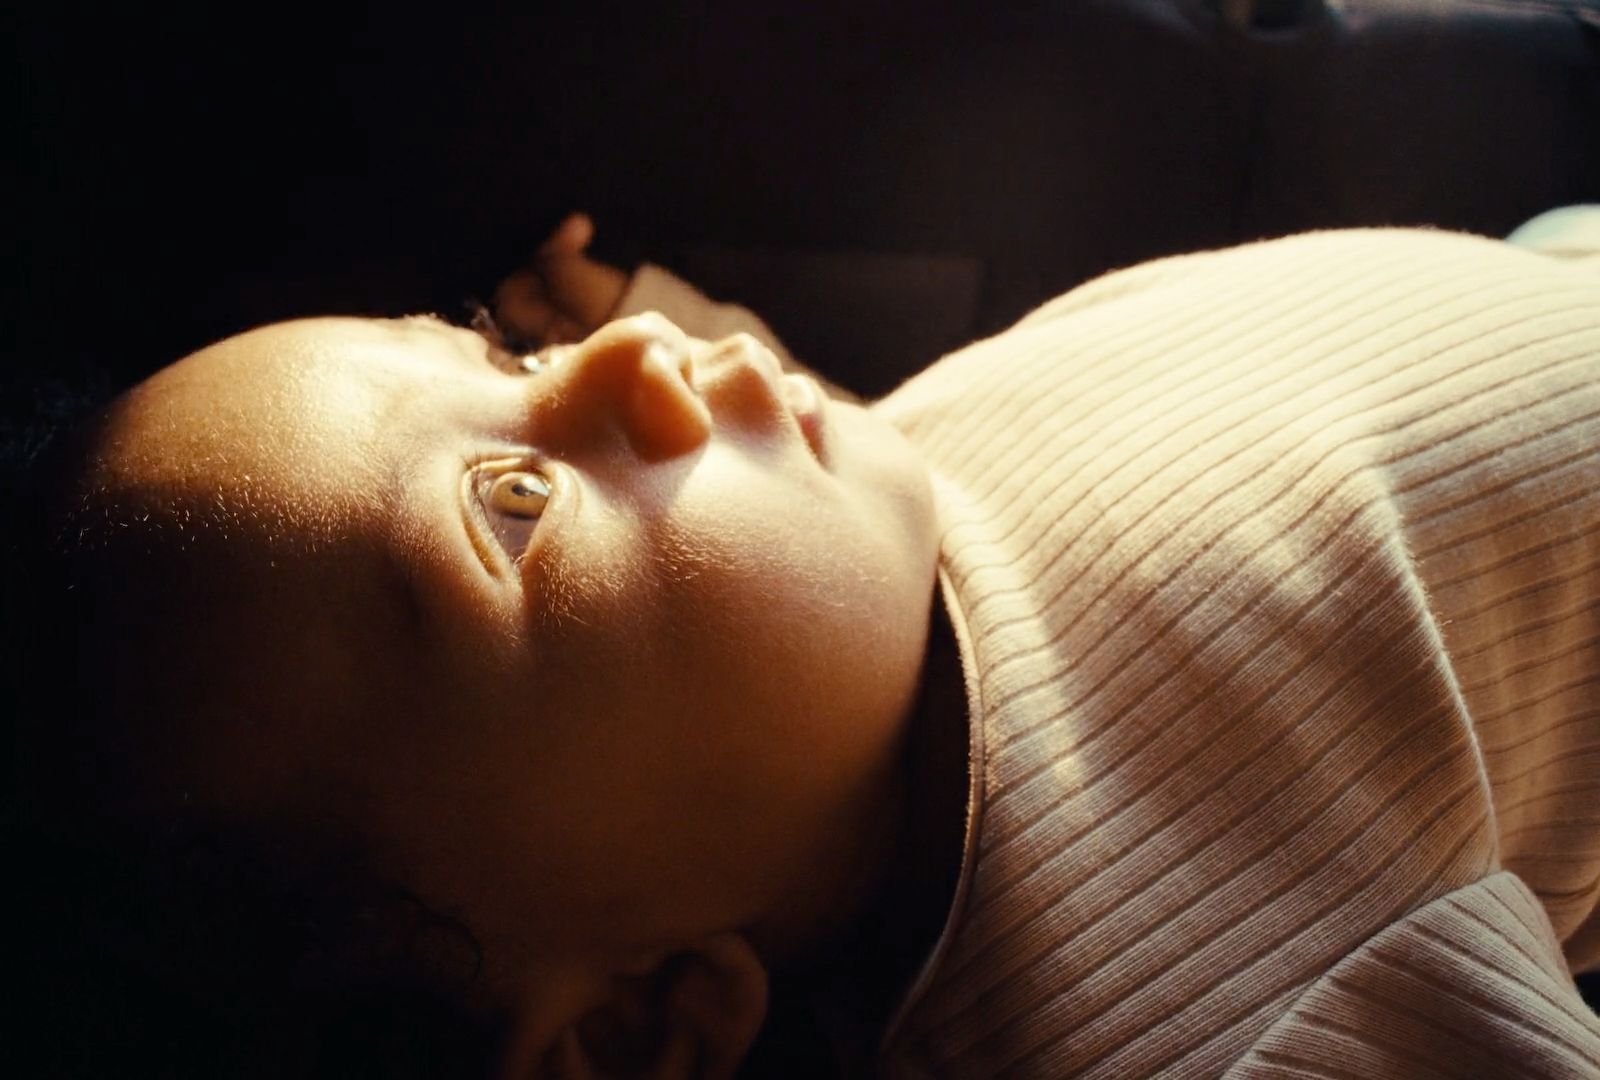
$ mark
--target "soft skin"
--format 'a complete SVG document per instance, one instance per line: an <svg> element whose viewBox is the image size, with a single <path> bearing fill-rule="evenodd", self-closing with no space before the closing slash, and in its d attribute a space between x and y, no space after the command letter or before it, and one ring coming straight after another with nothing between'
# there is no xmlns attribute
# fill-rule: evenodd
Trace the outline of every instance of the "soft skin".
<svg viewBox="0 0 1600 1080"><path fill-rule="evenodd" d="M649 1068L729 1072L761 1023L765 964L837 928L869 892L897 825L902 741L923 658L935 571L936 539L927 476L911 447L869 411L831 401L808 432L786 402L795 388L753 338L694 342L657 314L609 323L533 377L506 367L477 335L430 320L318 319L266 327L215 345L168 368L119 401L105 426L85 500L110 513L152 513L198 535L181 584L190 614L183 632L197 711L223 701L251 723L193 724L172 758L173 784L223 812L251 817L334 815L356 827L377 858L431 904L462 915L486 945L489 985L523 1017L507 1072L605 1065L583 1039L601 1014L665 1008ZM536 520L482 501L480 478L520 470L549 482L550 500Z"/></svg>

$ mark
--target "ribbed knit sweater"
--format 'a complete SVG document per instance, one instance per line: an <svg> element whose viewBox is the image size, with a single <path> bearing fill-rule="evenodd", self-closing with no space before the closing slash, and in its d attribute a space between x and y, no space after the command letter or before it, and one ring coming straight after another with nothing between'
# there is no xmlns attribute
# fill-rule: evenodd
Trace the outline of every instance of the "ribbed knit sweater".
<svg viewBox="0 0 1600 1080"><path fill-rule="evenodd" d="M1009 331L946 358L877 405L927 457L942 521L941 591L961 641L972 721L972 786L962 882L943 935L884 1040L884 1071L893 1076L1600 1076L1600 1023L1575 992L1568 970L1600 965L1600 274L1482 238L1417 230L1315 234L1149 264L1101 278L1050 303Z"/></svg>
<svg viewBox="0 0 1600 1080"><path fill-rule="evenodd" d="M1483 238L1418 230L1323 233L1155 262L1104 277L1063 296L1003 333L944 359L876 405L927 457L942 525L941 593L961 645L971 723L971 787L961 881L942 936L883 1038L882 1071L892 1077L1447 1077L1600 1075L1600 1023L1575 992L1569 971L1600 966L1600 273ZM744 323L653 270L637 279L626 310L658 307L694 326L698 303L725 333Z"/></svg>

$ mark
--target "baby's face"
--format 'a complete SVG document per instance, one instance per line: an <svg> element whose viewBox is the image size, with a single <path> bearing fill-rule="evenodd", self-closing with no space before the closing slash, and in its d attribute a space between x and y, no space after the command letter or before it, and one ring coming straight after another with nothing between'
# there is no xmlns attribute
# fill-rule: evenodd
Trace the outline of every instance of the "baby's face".
<svg viewBox="0 0 1600 1080"><path fill-rule="evenodd" d="M489 937L538 951L635 946L712 929L744 928L786 906L799 910L835 885L820 868L846 869L861 826L878 812L918 677L932 592L936 548L927 477L909 445L865 409L822 399L810 382L780 375L772 355L749 338L696 342L656 315L610 324L538 376L502 371L477 335L431 320L314 319L254 330L183 360L137 389L115 411L98 467L113 486L156 495L183 522L218 535L222 564L196 570L200 596L229 595L227 606L204 613L203 663L256 721L216 726L198 752L204 797L254 813L325 811L352 818L426 900L462 914Z"/></svg>

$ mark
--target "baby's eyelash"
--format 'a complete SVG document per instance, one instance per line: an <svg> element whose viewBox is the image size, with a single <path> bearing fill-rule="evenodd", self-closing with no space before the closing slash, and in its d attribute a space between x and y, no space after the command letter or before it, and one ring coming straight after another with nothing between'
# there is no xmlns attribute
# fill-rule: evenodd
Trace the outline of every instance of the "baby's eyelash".
<svg viewBox="0 0 1600 1080"><path fill-rule="evenodd" d="M526 356L533 350L521 347L522 343L511 339L498 324L489 308L480 302L474 300L466 302L470 313L469 328L481 336L488 346L488 358L494 366L509 373L531 373L534 369L527 367L525 363Z"/></svg>
<svg viewBox="0 0 1600 1080"><path fill-rule="evenodd" d="M560 346L549 346L542 350L534 347L522 347L525 343L508 338L487 307L473 300L468 306L471 311L470 328L484 338L489 348L489 359L498 369L514 374L537 374L545 370L553 360L550 354L555 352Z"/></svg>
<svg viewBox="0 0 1600 1080"><path fill-rule="evenodd" d="M470 313L469 327L485 338L490 345L503 350L510 351L504 333L497 323L488 307L476 300L467 300L466 305Z"/></svg>

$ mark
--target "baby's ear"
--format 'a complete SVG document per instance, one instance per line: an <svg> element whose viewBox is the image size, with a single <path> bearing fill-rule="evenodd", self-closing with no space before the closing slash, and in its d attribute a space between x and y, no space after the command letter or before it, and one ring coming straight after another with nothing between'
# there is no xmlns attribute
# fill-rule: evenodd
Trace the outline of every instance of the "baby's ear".
<svg viewBox="0 0 1600 1080"><path fill-rule="evenodd" d="M656 1080L731 1077L758 1033L767 1009L767 973L745 937L731 933L711 937L692 948L672 954L639 972L618 971L590 980L575 978L564 986L542 986L529 1001L511 1041L501 1075L503 1080L633 1078Z"/></svg>

